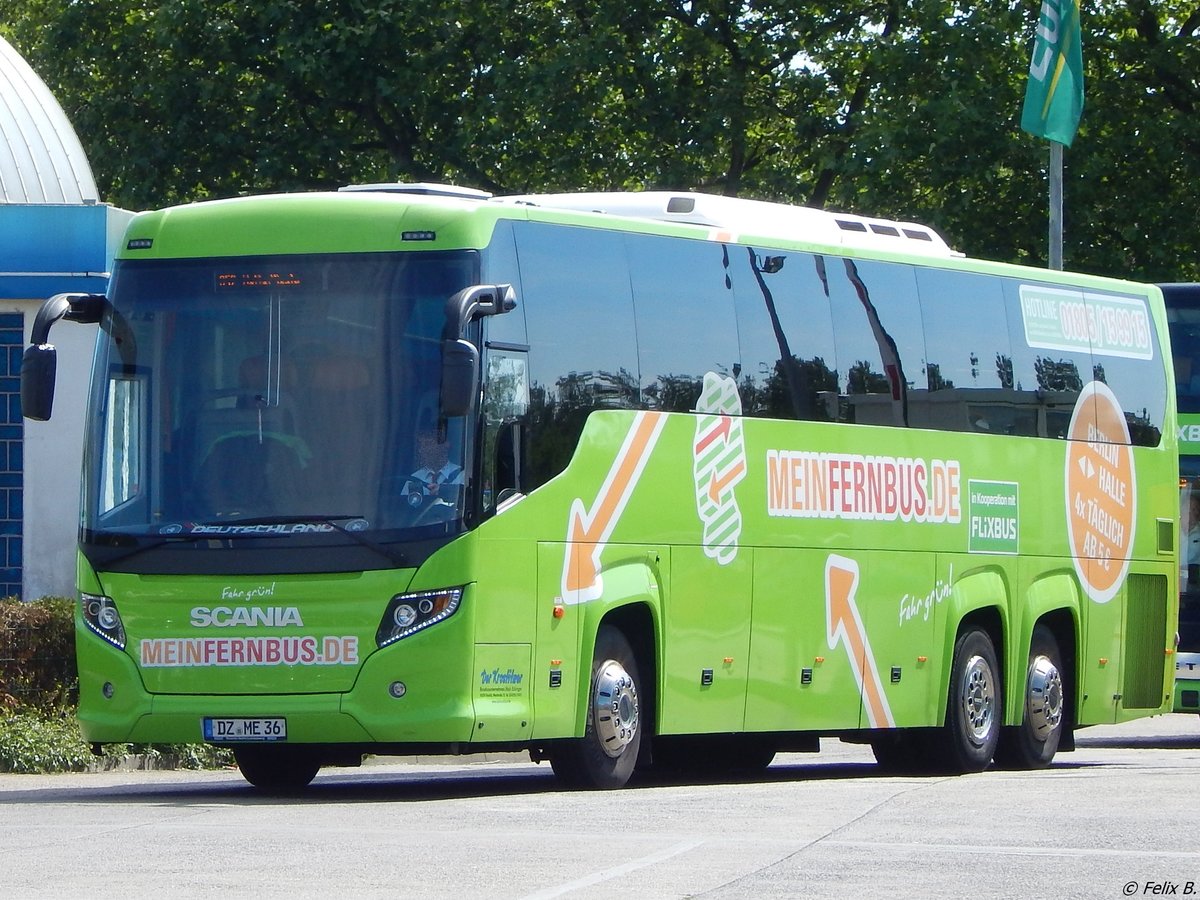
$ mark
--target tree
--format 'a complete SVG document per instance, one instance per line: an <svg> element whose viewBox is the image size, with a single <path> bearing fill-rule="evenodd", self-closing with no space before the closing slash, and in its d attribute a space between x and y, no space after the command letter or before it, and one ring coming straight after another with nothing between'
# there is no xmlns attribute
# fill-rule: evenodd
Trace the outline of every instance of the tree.
<svg viewBox="0 0 1200 900"><path fill-rule="evenodd" d="M1037 2L968 5L945 2L912 3L910 25L890 47L891 58L877 67L882 76L855 139L855 155L863 164L851 168L839 182L832 202L927 222L940 228L954 246L981 257L1044 265L1047 253L1047 145L1018 129ZM1179 0L1104 0L1083 5L1086 102L1079 133L1065 156L1065 255L1067 268L1145 280L1200 280L1200 263L1194 251L1193 220L1200 169L1200 127L1194 114L1200 95L1200 11Z"/></svg>
<svg viewBox="0 0 1200 900"><path fill-rule="evenodd" d="M502 192L584 189L687 188L801 203L926 222L973 256L1042 265L1046 255L1046 146L1017 127L1038 0L969 4L948 0L851 0L838 4L800 0L356 0L311 4L295 0L8 0L2 30L54 90L80 133L106 200L134 208L253 192L333 187L356 181L445 180ZM1151 280L1200 278L1192 237L1200 137L1193 113L1200 98L1200 13L1181 0L1092 0L1083 13L1087 100L1080 132L1066 157L1065 257L1071 268Z"/></svg>

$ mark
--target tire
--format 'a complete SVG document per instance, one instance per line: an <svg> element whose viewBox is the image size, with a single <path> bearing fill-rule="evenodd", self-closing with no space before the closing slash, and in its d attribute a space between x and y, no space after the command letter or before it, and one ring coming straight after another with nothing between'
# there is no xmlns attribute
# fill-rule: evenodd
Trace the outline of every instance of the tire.
<svg viewBox="0 0 1200 900"><path fill-rule="evenodd" d="M751 741L739 747L730 761L730 768L735 771L747 773L758 773L766 770L774 760L777 752L774 746L755 743Z"/></svg>
<svg viewBox="0 0 1200 900"><path fill-rule="evenodd" d="M312 782L321 767L319 758L301 746L287 746L269 747L257 745L233 748L235 759L244 778L255 787L267 791L293 791L303 789Z"/></svg>
<svg viewBox="0 0 1200 900"><path fill-rule="evenodd" d="M642 727L639 710L640 679L636 659L629 643L620 630L603 624L598 632L593 657L584 737L561 743L548 753L553 770L562 782L571 787L590 789L613 789L623 787L633 774L642 740Z"/></svg>
<svg viewBox="0 0 1200 900"><path fill-rule="evenodd" d="M1047 627L1038 624L1033 631L1023 690L1024 696L1022 721L1020 725L1003 729L996 757L997 763L1008 768L1023 769L1036 769L1048 766L1056 754L1066 723L1066 697L1062 676L1062 657L1055 637Z"/></svg>
<svg viewBox="0 0 1200 900"><path fill-rule="evenodd" d="M1003 705L999 669L992 641L986 632L977 628L968 628L959 637L955 645L948 698L946 719L938 745L938 760L948 772L967 773L983 771L992 761L1000 735Z"/></svg>

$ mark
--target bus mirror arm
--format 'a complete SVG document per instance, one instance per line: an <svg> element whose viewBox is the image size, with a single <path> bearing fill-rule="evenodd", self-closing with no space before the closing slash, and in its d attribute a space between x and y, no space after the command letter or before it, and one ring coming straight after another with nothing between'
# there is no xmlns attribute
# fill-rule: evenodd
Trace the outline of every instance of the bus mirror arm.
<svg viewBox="0 0 1200 900"><path fill-rule="evenodd" d="M51 417L56 377L56 349L48 342L51 326L61 319L83 323L99 323L108 300L102 295L62 293L53 296L44 302L37 313L31 331L30 346L24 351L21 368L21 400L23 417L44 422Z"/></svg>
<svg viewBox="0 0 1200 900"><path fill-rule="evenodd" d="M516 308L515 291L511 285L476 285L464 289L451 296L447 301L445 309L445 323L443 333L443 340L450 341L462 338L468 325L478 318L510 312Z"/></svg>
<svg viewBox="0 0 1200 900"><path fill-rule="evenodd" d="M516 308L515 293L511 285L476 285L461 290L449 298L446 305L443 341L440 406L442 416L448 418L465 415L471 411L478 388L479 366L479 349L464 337L467 326L480 317L506 313Z"/></svg>

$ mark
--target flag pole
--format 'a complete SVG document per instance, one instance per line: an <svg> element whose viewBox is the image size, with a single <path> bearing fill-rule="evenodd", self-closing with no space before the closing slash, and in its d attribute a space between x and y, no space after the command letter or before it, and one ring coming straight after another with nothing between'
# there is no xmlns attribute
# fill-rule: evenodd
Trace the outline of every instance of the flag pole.
<svg viewBox="0 0 1200 900"><path fill-rule="evenodd" d="M1033 48L1020 124L1022 129L1050 141L1049 184L1049 238L1048 269L1063 270L1063 146L1071 144L1076 133L1084 104L1084 80L1078 0L1042 0L1035 30Z"/></svg>
<svg viewBox="0 0 1200 900"><path fill-rule="evenodd" d="M1048 265L1051 270L1063 270L1063 187L1062 180L1063 158L1063 144L1050 140L1049 191L1049 244Z"/></svg>

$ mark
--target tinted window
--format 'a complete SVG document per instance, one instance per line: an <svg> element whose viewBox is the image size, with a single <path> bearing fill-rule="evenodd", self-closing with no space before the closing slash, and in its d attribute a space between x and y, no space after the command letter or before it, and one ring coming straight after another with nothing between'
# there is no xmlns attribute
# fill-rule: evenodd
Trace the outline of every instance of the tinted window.
<svg viewBox="0 0 1200 900"><path fill-rule="evenodd" d="M709 371L734 378L740 371L737 326L735 317L732 286L727 279L727 258L721 245L710 242L632 235L627 238L630 274L635 299L639 354L641 401L646 408L675 412L696 410L704 375Z"/></svg>
<svg viewBox="0 0 1200 900"><path fill-rule="evenodd" d="M481 259L481 284L513 284L519 287L520 277L512 222L500 221L497 225L491 241ZM522 345L526 344L525 311L523 299L518 288L517 308L508 313L489 317L484 321L488 341Z"/></svg>
<svg viewBox="0 0 1200 900"><path fill-rule="evenodd" d="M1133 444L1155 446L1159 442L1166 409L1166 380L1151 318L1145 300L1133 297L1087 292L1084 298L1095 320L1105 322L1109 331L1093 343L1092 364L1093 379L1106 383L1122 406Z"/></svg>
<svg viewBox="0 0 1200 900"><path fill-rule="evenodd" d="M1166 409L1166 384L1152 319L1145 298L1079 290L1012 279L1004 282L1014 354L1014 369L1018 387L1029 385L1043 394L1048 437L1064 437L1081 387L1093 380L1107 384L1122 405L1134 444L1157 445Z"/></svg>
<svg viewBox="0 0 1200 900"><path fill-rule="evenodd" d="M1164 294L1173 360L1179 411L1185 413L1200 413L1200 284L1167 284L1161 286Z"/></svg>
<svg viewBox="0 0 1200 900"><path fill-rule="evenodd" d="M1012 353L1001 280L983 275L919 267L916 272L926 338L926 378L928 390L919 404L912 404L912 425L950 430L967 430L1008 434L1037 435L1039 421L1036 392L1029 390L1018 393L1015 388Z"/></svg>
<svg viewBox="0 0 1200 900"><path fill-rule="evenodd" d="M1081 298L1080 292L1059 288L1049 288L1054 294L1043 297L1038 286L1005 279L1003 287L1007 303L1011 344L1013 352L1014 387L1019 392L1036 392L1039 402L1041 421L1039 432L1042 436L1065 439L1077 398L1084 385L1092 380L1092 365L1090 349L1071 346L1039 332L1039 317L1047 322L1054 318L1053 314L1041 315L1037 310L1052 310L1045 301L1060 302L1064 297Z"/></svg>
<svg viewBox="0 0 1200 900"><path fill-rule="evenodd" d="M736 295L738 329L743 367L739 381L744 414L766 417L829 421L838 417L837 370L828 298L818 258L804 253L732 246L724 249Z"/></svg>
<svg viewBox="0 0 1200 900"><path fill-rule="evenodd" d="M828 290L833 318L840 392L846 396L845 420L862 424L909 425L909 393L926 386L924 339L914 271L911 266L827 257L817 259L824 262L823 278Z"/></svg>
<svg viewBox="0 0 1200 900"><path fill-rule="evenodd" d="M619 232L533 223L515 223L523 299L529 343L530 409L529 490L560 472L570 460L587 417L596 408L635 408L639 402L636 335L624 238Z"/></svg>

